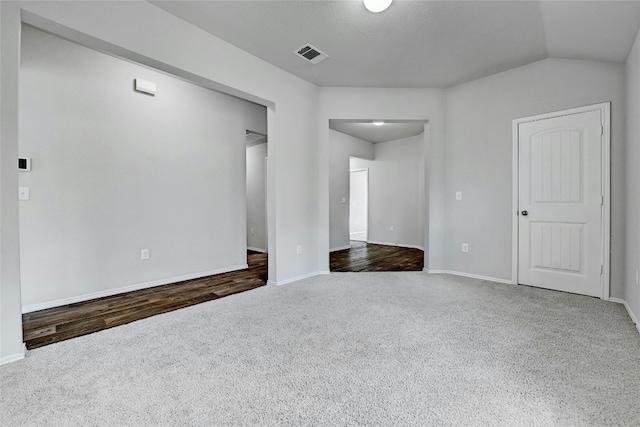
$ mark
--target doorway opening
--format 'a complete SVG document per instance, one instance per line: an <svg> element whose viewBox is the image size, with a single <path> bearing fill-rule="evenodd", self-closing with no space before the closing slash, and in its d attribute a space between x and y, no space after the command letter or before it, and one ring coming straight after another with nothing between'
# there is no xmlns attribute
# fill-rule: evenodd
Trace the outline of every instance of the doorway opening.
<svg viewBox="0 0 640 427"><path fill-rule="evenodd" d="M428 134L425 130L427 122L423 120L338 120L330 119L329 124L330 165L329 184L330 271L419 271L423 269L426 213L425 156Z"/></svg>
<svg viewBox="0 0 640 427"><path fill-rule="evenodd" d="M268 271L267 194L268 140L267 134L247 129L246 134L246 234L247 264L250 272L266 284L268 277Z"/></svg>
<svg viewBox="0 0 640 427"><path fill-rule="evenodd" d="M19 175L19 185L32 188L40 196L20 205L20 248L23 340L33 348L265 285L267 278L266 257L260 281L247 276L245 197L246 128L254 126L266 134L276 114L270 107L216 91L216 83L200 79L195 82L83 47L24 24L21 34L21 107L19 124L22 129L19 147L21 155L38 159L39 166ZM157 95L135 91L121 75L144 78L162 88ZM100 80L105 86L96 89L93 73L63 73L67 68L74 72L81 69L101 70ZM60 127L64 120L54 120L60 112L80 118ZM52 118L44 128L30 125L45 115ZM84 98L101 99L101 103L78 102ZM61 87L69 97L60 98ZM65 105L63 109L51 109L53 105ZM91 144L86 143L86 135L91 135ZM92 165L84 168L70 165Z"/></svg>
<svg viewBox="0 0 640 427"><path fill-rule="evenodd" d="M349 229L350 241L355 241L366 242L368 239L368 191L369 171L366 169L350 169L349 199Z"/></svg>

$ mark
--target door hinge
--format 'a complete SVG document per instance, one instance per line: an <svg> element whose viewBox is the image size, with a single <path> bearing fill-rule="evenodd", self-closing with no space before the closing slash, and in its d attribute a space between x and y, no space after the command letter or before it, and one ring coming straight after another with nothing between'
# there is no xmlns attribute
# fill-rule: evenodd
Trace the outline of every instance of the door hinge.
<svg viewBox="0 0 640 427"><path fill-rule="evenodd" d="M603 126L600 126L600 136L603 136L604 134L604 130Z"/></svg>
<svg viewBox="0 0 640 427"><path fill-rule="evenodd" d="M603 273L603 265L601 265L600 268L600 275L604 274Z"/></svg>

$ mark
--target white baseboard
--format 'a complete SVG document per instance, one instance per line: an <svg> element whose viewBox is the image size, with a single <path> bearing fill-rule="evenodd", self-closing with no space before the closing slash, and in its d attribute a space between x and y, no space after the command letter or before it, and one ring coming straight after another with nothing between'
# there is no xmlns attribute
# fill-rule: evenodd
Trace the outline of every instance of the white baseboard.
<svg viewBox="0 0 640 427"><path fill-rule="evenodd" d="M22 352L0 358L0 365L2 365L17 361L23 359L25 356L27 351L25 342L22 345Z"/></svg>
<svg viewBox="0 0 640 427"><path fill-rule="evenodd" d="M345 246L333 248L330 249L330 252L340 251L342 250L346 250L351 248L351 245L347 245Z"/></svg>
<svg viewBox="0 0 640 427"><path fill-rule="evenodd" d="M330 272L326 271L319 271L311 273L292 278L280 281L275 282L271 281L268 281L268 284L271 285L279 286L295 282L301 280L319 275L330 274Z"/></svg>
<svg viewBox="0 0 640 427"><path fill-rule="evenodd" d="M163 285L215 275L249 268L247 264L243 264L236 266L223 268L215 270L164 279L112 289L97 292L78 296L25 306L21 309L23 314L46 309L90 300L114 295Z"/></svg>
<svg viewBox="0 0 640 427"><path fill-rule="evenodd" d="M506 284L514 284L511 280L495 278L491 277L478 275L474 274L460 272L445 270L429 270L426 268L424 268L423 271L432 274L447 274L465 277L476 279L489 281Z"/></svg>
<svg viewBox="0 0 640 427"><path fill-rule="evenodd" d="M247 246L247 249L250 250L257 252L264 253L266 253L266 250L264 249L257 248L255 247Z"/></svg>
<svg viewBox="0 0 640 427"><path fill-rule="evenodd" d="M616 298L610 298L609 301L612 302L616 303L623 304L632 321L635 325L639 333L640 333L640 323L638 319L626 301L622 299Z"/></svg>
<svg viewBox="0 0 640 427"><path fill-rule="evenodd" d="M381 245L391 246L398 247L411 248L418 249L424 251L424 247L423 246L407 244L395 243L382 242L374 241L367 241L367 243Z"/></svg>

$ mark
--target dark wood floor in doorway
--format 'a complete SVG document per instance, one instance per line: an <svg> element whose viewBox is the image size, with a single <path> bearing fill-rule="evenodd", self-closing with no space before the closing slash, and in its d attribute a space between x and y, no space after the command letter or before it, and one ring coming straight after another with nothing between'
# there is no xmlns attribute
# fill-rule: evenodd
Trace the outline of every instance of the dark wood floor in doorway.
<svg viewBox="0 0 640 427"><path fill-rule="evenodd" d="M267 282L267 254L249 251L248 256L249 269L171 284L53 308L25 314L23 316L23 326L24 340L28 349L32 349L138 320L262 286ZM351 249L331 253L330 260L331 271L340 272L383 271L420 271L423 267L423 254L422 250L381 245L353 241Z"/></svg>
<svg viewBox="0 0 640 427"><path fill-rule="evenodd" d="M424 266L424 251L417 249L365 243L367 242L351 241L351 248L344 250L332 252L330 255L330 271L335 272L362 272L385 271L422 271Z"/></svg>
<svg viewBox="0 0 640 427"><path fill-rule="evenodd" d="M29 313L23 315L23 328L24 340L28 349L32 349L138 320L259 287L265 285L267 278L267 254L248 251L248 269L161 286L121 294Z"/></svg>

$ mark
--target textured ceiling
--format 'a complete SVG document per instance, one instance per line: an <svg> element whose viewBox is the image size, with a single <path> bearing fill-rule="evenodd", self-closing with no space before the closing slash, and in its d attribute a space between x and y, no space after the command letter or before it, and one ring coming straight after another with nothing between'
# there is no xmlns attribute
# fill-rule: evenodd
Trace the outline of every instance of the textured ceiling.
<svg viewBox="0 0 640 427"><path fill-rule="evenodd" d="M329 122L329 128L355 137L373 143L378 143L391 141L418 135L424 132L424 121L397 120L387 121L381 126L374 125L372 121L358 120L345 120L331 119Z"/></svg>
<svg viewBox="0 0 640 427"><path fill-rule="evenodd" d="M320 86L374 87L448 87L549 57L557 57L622 62L626 60L640 23L640 1L410 1L396 0L387 11L377 14L368 13L361 1L264 1L152 1L155 5L256 56L308 81ZM291 52L308 42L328 54L329 58L316 65L311 65Z"/></svg>

